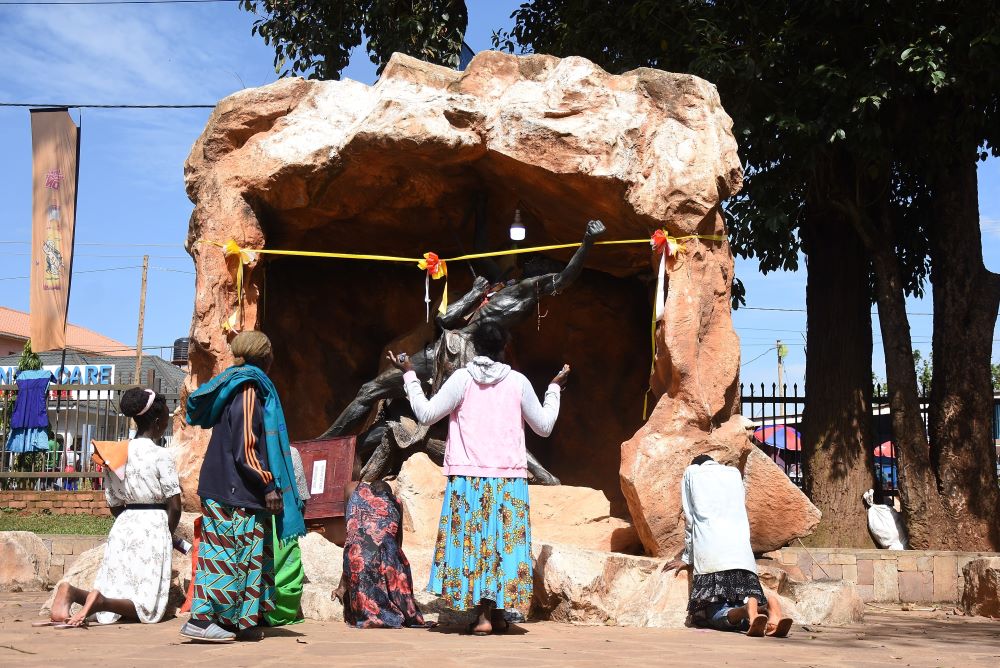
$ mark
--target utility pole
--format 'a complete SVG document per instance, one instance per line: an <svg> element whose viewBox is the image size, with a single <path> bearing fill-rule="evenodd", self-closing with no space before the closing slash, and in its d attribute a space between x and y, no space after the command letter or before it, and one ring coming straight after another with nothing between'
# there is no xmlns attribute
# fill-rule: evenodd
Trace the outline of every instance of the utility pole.
<svg viewBox="0 0 1000 668"><path fill-rule="evenodd" d="M780 340L776 340L776 346L778 367L777 368L778 388L779 396L784 397L784 382L783 378L784 372L783 363L785 351L785 348Z"/></svg>
<svg viewBox="0 0 1000 668"><path fill-rule="evenodd" d="M149 256L144 254L143 260L138 323L138 328L136 350L137 355L136 362L135 383L141 385L141 374L143 354L144 311L145 307L147 283L148 265Z"/></svg>

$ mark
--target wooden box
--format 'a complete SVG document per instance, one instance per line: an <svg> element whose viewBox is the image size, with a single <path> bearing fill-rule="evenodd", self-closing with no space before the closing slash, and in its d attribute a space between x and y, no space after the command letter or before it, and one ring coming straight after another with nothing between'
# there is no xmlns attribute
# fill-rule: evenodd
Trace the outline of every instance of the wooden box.
<svg viewBox="0 0 1000 668"><path fill-rule="evenodd" d="M298 442L292 444L300 453L307 482L311 497L306 503L305 520L317 520L345 516L344 488L351 480L355 449L355 436L347 436Z"/></svg>

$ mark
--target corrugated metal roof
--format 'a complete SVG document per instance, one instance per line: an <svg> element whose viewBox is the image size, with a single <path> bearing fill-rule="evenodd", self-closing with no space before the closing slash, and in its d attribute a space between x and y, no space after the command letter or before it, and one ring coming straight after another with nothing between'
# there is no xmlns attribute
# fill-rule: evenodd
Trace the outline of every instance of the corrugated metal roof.
<svg viewBox="0 0 1000 668"><path fill-rule="evenodd" d="M67 348L90 353L96 353L118 357L135 356L135 349L123 343L100 334L89 329L68 323L67 328ZM5 307L0 306L0 334L26 341L30 336L30 317L28 313Z"/></svg>

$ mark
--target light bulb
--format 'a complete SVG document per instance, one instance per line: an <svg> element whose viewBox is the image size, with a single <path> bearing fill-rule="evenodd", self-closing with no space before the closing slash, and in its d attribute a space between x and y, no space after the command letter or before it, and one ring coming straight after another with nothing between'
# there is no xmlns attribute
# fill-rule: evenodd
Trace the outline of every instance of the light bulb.
<svg viewBox="0 0 1000 668"><path fill-rule="evenodd" d="M515 214L514 221L511 226L509 231L510 239L513 241L521 241L525 239L526 234L526 230L521 221L520 209L516 209Z"/></svg>

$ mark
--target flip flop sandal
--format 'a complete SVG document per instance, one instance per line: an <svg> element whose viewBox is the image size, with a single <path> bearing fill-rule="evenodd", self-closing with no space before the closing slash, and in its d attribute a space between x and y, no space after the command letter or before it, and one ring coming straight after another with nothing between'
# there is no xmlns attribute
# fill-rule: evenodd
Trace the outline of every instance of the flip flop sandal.
<svg viewBox="0 0 1000 668"><path fill-rule="evenodd" d="M746 633L747 636L752 637L764 637L767 621L767 616L759 613L750 623L749 627Z"/></svg>
<svg viewBox="0 0 1000 668"><path fill-rule="evenodd" d="M775 626L773 631L766 634L770 637L783 638L787 637L792 625L793 621L791 618L782 618Z"/></svg>
<svg viewBox="0 0 1000 668"><path fill-rule="evenodd" d="M479 631L475 630L477 623L476 621L472 621L467 627L467 633L471 635L478 636L482 637L490 635L491 632L484 631L480 630Z"/></svg>
<svg viewBox="0 0 1000 668"><path fill-rule="evenodd" d="M62 621L48 620L46 621L42 621L32 622L31 625L33 627L43 627L56 626L61 624L65 624L65 620Z"/></svg>
<svg viewBox="0 0 1000 668"><path fill-rule="evenodd" d="M87 629L89 625L87 622L84 622L79 625L73 625L66 623L59 623L54 625L54 628L59 629Z"/></svg>

